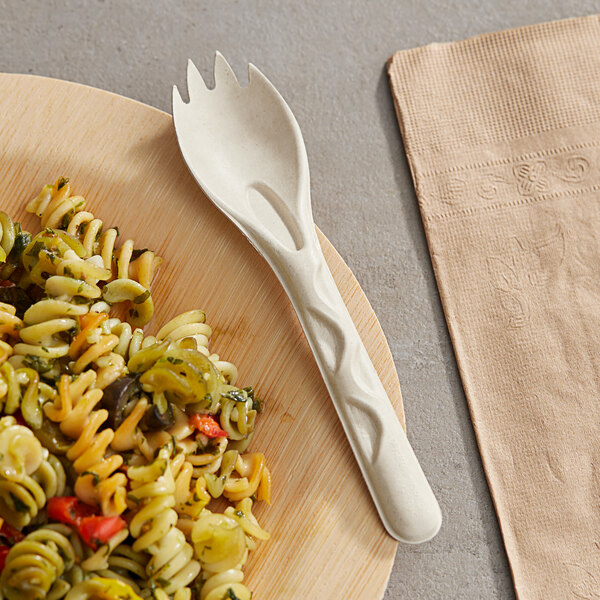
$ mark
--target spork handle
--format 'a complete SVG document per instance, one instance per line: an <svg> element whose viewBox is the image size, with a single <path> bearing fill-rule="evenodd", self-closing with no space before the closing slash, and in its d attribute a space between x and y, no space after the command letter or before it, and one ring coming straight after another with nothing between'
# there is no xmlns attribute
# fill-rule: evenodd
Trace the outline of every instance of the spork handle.
<svg viewBox="0 0 600 600"><path fill-rule="evenodd" d="M279 263L278 274L291 299L351 446L385 528L394 538L407 543L419 543L431 539L439 530L442 518L440 508L352 320L329 270L315 234L313 243L309 243L296 252L286 254L286 260Z"/></svg>

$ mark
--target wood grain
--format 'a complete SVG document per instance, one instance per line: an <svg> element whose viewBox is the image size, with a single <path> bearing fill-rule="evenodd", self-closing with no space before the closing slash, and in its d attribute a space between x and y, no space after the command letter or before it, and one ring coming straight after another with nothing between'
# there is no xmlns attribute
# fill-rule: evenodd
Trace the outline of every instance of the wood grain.
<svg viewBox="0 0 600 600"><path fill-rule="evenodd" d="M25 213L24 205L44 185L63 175L71 179L73 193L84 195L89 209L109 226L118 225L123 239L134 238L137 247L153 248L165 259L152 288L157 312L148 328L151 332L180 311L202 307L214 332L211 348L239 367L239 384L253 385L266 404L251 447L265 452L274 480L273 505L257 507L257 517L272 534L270 542L260 543L246 565L247 582L257 599L376 600L383 596L395 555L396 542L384 532L292 307L269 267L234 226L207 200L188 173L177 146L170 115L114 94L72 83L24 75L0 74L0 128L2 197L0 207L30 231L39 231L39 220ZM400 419L404 420L400 387L392 358L380 325L353 275L326 238L319 232L321 244L335 279Z"/></svg>

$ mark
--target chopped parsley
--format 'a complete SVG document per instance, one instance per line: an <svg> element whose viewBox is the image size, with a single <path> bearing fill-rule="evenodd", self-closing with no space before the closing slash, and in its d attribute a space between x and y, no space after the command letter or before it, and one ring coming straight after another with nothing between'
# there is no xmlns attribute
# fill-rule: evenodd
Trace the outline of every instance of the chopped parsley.
<svg viewBox="0 0 600 600"><path fill-rule="evenodd" d="M25 366L33 369L39 373L42 374L52 370L56 363L56 359L44 358L33 355L25 355L23 362Z"/></svg>
<svg viewBox="0 0 600 600"><path fill-rule="evenodd" d="M84 471L81 475L82 477L86 475L91 475L93 479L93 485L96 486L100 483L100 478L98 474L92 471Z"/></svg>
<svg viewBox="0 0 600 600"><path fill-rule="evenodd" d="M246 402L248 398L246 393L242 390L238 390L234 389L227 392L221 393L221 397L227 398L236 402Z"/></svg>
<svg viewBox="0 0 600 600"><path fill-rule="evenodd" d="M10 497L13 502L14 505L16 510L21 513L25 513L29 512L29 508L26 503L16 496L11 492L9 492Z"/></svg>

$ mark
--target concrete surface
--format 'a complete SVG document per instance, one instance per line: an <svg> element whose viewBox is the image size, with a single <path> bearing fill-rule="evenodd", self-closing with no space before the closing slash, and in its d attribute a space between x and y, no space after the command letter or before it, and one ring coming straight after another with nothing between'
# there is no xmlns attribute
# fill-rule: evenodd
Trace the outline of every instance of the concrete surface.
<svg viewBox="0 0 600 600"><path fill-rule="evenodd" d="M79 82L116 92L169 111L171 84L183 85L188 56L210 80L213 51L220 49L243 80L248 60L258 65L287 99L303 130L311 166L315 220L354 271L378 315L394 355L404 395L410 438L440 500L446 520L435 541L419 547L400 546L385 599L514 599L509 570L479 456L437 292L424 235L395 117L384 67L386 59L396 50L437 42L456 40L489 31L597 12L594 1L559 0L420 0L311 0L300 2L277 0L144 0L50 1L0 0L0 71L37 74Z"/></svg>

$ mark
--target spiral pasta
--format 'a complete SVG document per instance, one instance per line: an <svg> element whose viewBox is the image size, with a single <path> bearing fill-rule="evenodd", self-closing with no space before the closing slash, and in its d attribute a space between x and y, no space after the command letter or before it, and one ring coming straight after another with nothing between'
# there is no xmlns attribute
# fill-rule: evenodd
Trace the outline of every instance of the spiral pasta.
<svg viewBox="0 0 600 600"><path fill-rule="evenodd" d="M96 377L95 371L89 370L76 379L63 374L58 385L58 393L54 403L45 405L44 409L48 418L59 423L62 432L76 441L66 454L67 458L73 462L73 466L78 475L75 485L75 493L86 503L100 505L104 515L122 514L126 507L126 476L118 471L123 462L122 457L116 454L108 455L107 450L114 436L113 430L106 428L98 432L108 417L108 413L105 409L93 410L102 397L102 390L92 387Z"/></svg>
<svg viewBox="0 0 600 600"><path fill-rule="evenodd" d="M242 584L243 574L241 567L245 563L248 551L245 533L242 527L233 518L226 515L214 514L206 509L194 524L191 535L194 545L195 554L201 562L204 575L204 582L201 589L200 599L205 600L220 600L232 595L243 600L248 600L252 597L247 587Z"/></svg>
<svg viewBox="0 0 600 600"><path fill-rule="evenodd" d="M108 564L107 568L96 570L97 574L104 578L113 579L119 581L128 585L135 593L140 594L146 580L146 565L148 561L147 554L141 551L137 552L132 549L130 545L126 543L122 543L114 550L108 558Z"/></svg>
<svg viewBox="0 0 600 600"><path fill-rule="evenodd" d="M65 488L66 478L64 470L60 462L43 447L29 428L18 424L14 418L9 416L0 418L0 516L13 525L20 528L30 523L44 506L47 499L62 494Z"/></svg>
<svg viewBox="0 0 600 600"><path fill-rule="evenodd" d="M32 532L23 541L19 542L12 547L6 558L6 563L0 578L0 586L5 600L41 600L45 598L52 600L63 597L70 587L68 583L60 578L63 573L71 568L75 561L75 554L72 546L68 539L60 533L48 528L43 528Z"/></svg>
<svg viewBox="0 0 600 600"><path fill-rule="evenodd" d="M18 339L19 333L23 326L23 322L20 318L16 316L16 308L5 303L0 303L0 339L5 339L7 338Z"/></svg>
<svg viewBox="0 0 600 600"><path fill-rule="evenodd" d="M87 306L72 303L67 301L48 298L40 301L31 306L25 313L23 326L19 331L20 342L14 345L14 356L10 359L11 363L22 365L26 357L35 357L49 367L45 372L51 370L53 363L57 359L68 355L69 345L65 340L63 335L76 329L78 323L77 317L86 314L88 310Z"/></svg>
<svg viewBox="0 0 600 600"><path fill-rule="evenodd" d="M107 228L85 208L85 199L71 194L69 182L63 178L45 187L26 209L39 215L43 229L33 237L0 211L0 519L16 527L0 582L0 598L51 599L115 598L169 600L248 600L252 595L243 581L243 567L257 540L269 538L251 512L255 501L270 501L270 475L263 453L247 451L261 406L251 387L237 387L237 367L209 349L212 331L202 310L189 310L171 319L150 336L142 329L155 313L149 286L160 261L151 250L135 250L131 239L117 247L118 229ZM214 497L232 505L219 514L210 509Z"/></svg>
<svg viewBox="0 0 600 600"><path fill-rule="evenodd" d="M52 387L40 381L40 376L37 370L30 367L15 369L10 362L4 362L0 361L0 410L5 414L11 415L20 410L25 422L35 429L40 427L42 423L41 403L55 395Z"/></svg>
<svg viewBox="0 0 600 600"><path fill-rule="evenodd" d="M37 197L28 204L27 210L39 216L41 220L41 226L64 230L80 242L85 250L85 257L97 255L101 256L104 268L116 271L116 279L131 279L138 282L144 289L149 289L156 270L162 261L151 250L135 251L133 240L128 240L117 250L116 241L119 234L117 228L109 228L103 231L103 222L84 210L86 202L82 196L70 196L70 184L68 179L60 178L52 185L46 185Z"/></svg>
<svg viewBox="0 0 600 600"><path fill-rule="evenodd" d="M132 547L134 551L146 549L152 556L146 568L146 572L150 580L150 585L163 589L167 594L171 594L191 583L199 573L201 567L193 558L193 551L185 539L184 535L176 526L178 516L173 507L175 503L175 481L171 470L168 449L163 447L153 462L145 466L131 467L128 472L132 490L130 495L138 506L130 525L131 534L136 540Z"/></svg>

